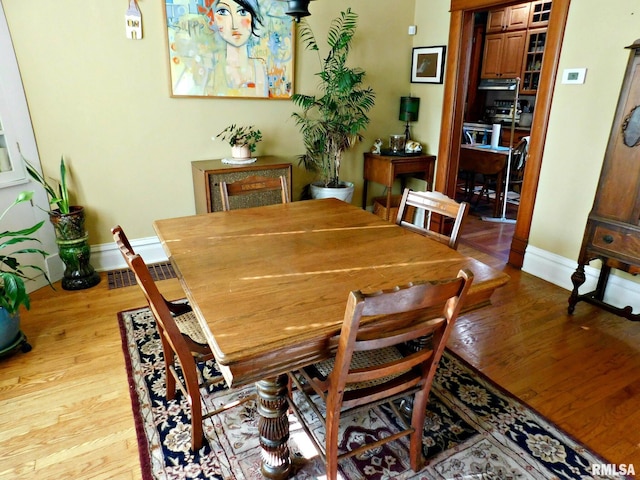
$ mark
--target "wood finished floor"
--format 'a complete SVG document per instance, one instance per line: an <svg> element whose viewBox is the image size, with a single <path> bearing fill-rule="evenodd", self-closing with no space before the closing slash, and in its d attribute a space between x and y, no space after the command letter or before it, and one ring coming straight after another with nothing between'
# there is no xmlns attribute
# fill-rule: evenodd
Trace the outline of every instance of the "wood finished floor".
<svg viewBox="0 0 640 480"><path fill-rule="evenodd" d="M0 360L0 479L137 479L141 478L135 432L115 312L144 305L144 298L136 286L108 291L104 273L102 282L92 289L74 292L42 289L32 295L32 310L23 314L23 328L34 350ZM494 295L492 306L466 314L459 319L449 346L500 385L517 396L613 463L634 463L640 469L640 326L586 304L578 304L575 316L568 316L566 310L568 292L539 279L508 267L499 253L503 248L490 245L491 229L506 231L505 225L477 223L473 218L465 228L469 241L464 240L460 250L510 274L512 281ZM182 297L178 280L164 280L158 284L168 298Z"/></svg>

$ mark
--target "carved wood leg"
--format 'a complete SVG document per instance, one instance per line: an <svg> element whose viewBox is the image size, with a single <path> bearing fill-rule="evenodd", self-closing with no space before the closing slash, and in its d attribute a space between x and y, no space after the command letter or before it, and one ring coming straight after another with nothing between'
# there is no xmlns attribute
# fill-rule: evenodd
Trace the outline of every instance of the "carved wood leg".
<svg viewBox="0 0 640 480"><path fill-rule="evenodd" d="M258 400L257 409L260 417L258 425L262 455L262 462L261 471L266 478L281 480L289 477L291 466L288 444L289 434L287 390L287 375L279 375L279 376L262 380L256 383Z"/></svg>
<svg viewBox="0 0 640 480"><path fill-rule="evenodd" d="M576 304L578 300L579 293L578 292L579 288L586 280L584 264L580 262L575 272L571 275L571 280L574 286L572 291L568 300L569 304L568 311L569 314L573 314Z"/></svg>

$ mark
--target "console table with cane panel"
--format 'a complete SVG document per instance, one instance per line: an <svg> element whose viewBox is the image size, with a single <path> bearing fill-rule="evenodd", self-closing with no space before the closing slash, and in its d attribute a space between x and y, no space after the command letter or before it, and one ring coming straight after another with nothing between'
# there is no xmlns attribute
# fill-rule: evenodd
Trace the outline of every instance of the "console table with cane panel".
<svg viewBox="0 0 640 480"><path fill-rule="evenodd" d="M219 184L222 181L229 183L254 175L272 177L278 177L282 175L286 177L289 190L289 198L293 199L292 193L293 189L292 182L292 157L268 156L258 157L256 162L244 165L228 164L222 163L221 159L195 161L191 162L196 212L197 214L222 211L222 203L220 195ZM263 201L258 200L258 204L252 204L246 206L260 206L280 202L279 196L274 199L269 197L273 192L265 192Z"/></svg>

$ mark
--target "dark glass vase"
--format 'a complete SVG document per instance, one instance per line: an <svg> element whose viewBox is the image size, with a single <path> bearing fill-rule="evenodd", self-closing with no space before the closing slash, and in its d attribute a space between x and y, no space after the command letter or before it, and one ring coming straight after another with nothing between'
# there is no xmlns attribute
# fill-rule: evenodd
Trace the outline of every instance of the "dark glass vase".
<svg viewBox="0 0 640 480"><path fill-rule="evenodd" d="M56 210L50 212L50 220L54 227L60 257L65 265L65 270L61 284L64 290L78 290L92 287L100 283L100 277L90 263L90 249L88 241L88 235L84 228L85 216L83 206L71 206L69 214L61 214Z"/></svg>

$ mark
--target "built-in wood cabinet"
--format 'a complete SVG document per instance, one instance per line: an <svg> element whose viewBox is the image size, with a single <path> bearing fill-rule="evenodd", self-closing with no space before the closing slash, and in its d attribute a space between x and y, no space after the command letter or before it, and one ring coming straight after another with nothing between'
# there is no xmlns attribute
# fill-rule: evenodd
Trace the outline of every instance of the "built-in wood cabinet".
<svg viewBox="0 0 640 480"><path fill-rule="evenodd" d="M514 78L520 76L526 38L526 30L517 31L495 34L486 35L485 40L483 60L481 75L482 78Z"/></svg>
<svg viewBox="0 0 640 480"><path fill-rule="evenodd" d="M519 4L488 11L487 21L487 33L493 33L525 29L529 26L531 2Z"/></svg>
<svg viewBox="0 0 640 480"><path fill-rule="evenodd" d="M546 27L549 23L552 1L550 0L539 0L531 2L530 14L528 28L535 28Z"/></svg>
<svg viewBox="0 0 640 480"><path fill-rule="evenodd" d="M514 128L513 143L514 148L523 138L531 135L530 130L523 128L518 127ZM511 128L507 125L501 129L500 145L503 146L507 146L507 147L511 145Z"/></svg>
<svg viewBox="0 0 640 480"><path fill-rule="evenodd" d="M631 51L609 139L593 206L589 214L578 261L578 266L571 278L574 287L569 299L569 313L573 313L577 302L584 301L594 304L631 320L640 321L640 313L633 313L632 306L619 308L608 303L605 299L605 292L612 269L618 269L635 275L640 274L640 39L630 46ZM578 289L586 282L585 265L596 259L601 261L601 269L596 288L591 292L580 294ZM640 299L633 307L640 307Z"/></svg>
<svg viewBox="0 0 640 480"><path fill-rule="evenodd" d="M536 95L539 83L542 65L542 59L546 42L546 32L551 10L552 1L538 0L493 10L488 12L484 42L483 59L481 71L481 78L521 78L520 94Z"/></svg>

